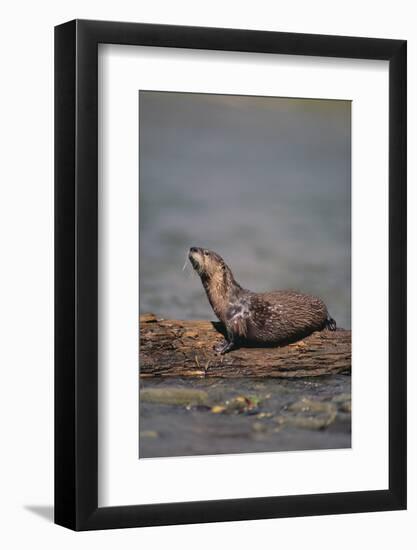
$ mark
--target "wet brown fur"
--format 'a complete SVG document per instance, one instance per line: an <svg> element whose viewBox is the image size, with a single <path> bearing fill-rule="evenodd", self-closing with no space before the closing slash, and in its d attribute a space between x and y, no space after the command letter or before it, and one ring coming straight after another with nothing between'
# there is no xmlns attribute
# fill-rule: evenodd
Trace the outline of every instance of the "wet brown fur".
<svg viewBox="0 0 417 550"><path fill-rule="evenodd" d="M219 350L223 353L235 346L237 342L251 344L277 344L296 340L327 326L334 331L335 323L329 316L326 306L323 301L319 298L292 290L286 290L257 293L244 289L236 282L232 272L221 257L215 252L200 248L191 248L189 255L191 263L200 276L209 301L216 315L225 326L228 334L228 341L223 348Z"/></svg>

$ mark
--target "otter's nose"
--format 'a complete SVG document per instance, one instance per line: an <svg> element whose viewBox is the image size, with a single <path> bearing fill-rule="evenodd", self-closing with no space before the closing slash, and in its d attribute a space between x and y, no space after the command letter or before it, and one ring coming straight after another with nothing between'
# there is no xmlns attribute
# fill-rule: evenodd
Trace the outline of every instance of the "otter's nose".
<svg viewBox="0 0 417 550"><path fill-rule="evenodd" d="M190 250L191 253L195 253L198 252L199 248L198 250L198 247L191 247Z"/></svg>

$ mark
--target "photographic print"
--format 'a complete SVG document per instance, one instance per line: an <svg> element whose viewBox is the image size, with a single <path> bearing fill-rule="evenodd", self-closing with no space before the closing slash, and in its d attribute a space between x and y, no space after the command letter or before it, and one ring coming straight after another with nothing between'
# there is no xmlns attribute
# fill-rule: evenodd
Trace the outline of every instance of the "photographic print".
<svg viewBox="0 0 417 550"><path fill-rule="evenodd" d="M140 90L139 95L139 429L139 459L145 458L350 448L351 444L351 106L350 100L240 96Z"/></svg>
<svg viewBox="0 0 417 550"><path fill-rule="evenodd" d="M407 507L406 262L406 104L407 42L401 40L121 22L72 20L55 28L55 518L55 523L77 531L397 510ZM251 463L256 476L242 476L242 461ZM352 367L351 326L352 310L355 359Z"/></svg>

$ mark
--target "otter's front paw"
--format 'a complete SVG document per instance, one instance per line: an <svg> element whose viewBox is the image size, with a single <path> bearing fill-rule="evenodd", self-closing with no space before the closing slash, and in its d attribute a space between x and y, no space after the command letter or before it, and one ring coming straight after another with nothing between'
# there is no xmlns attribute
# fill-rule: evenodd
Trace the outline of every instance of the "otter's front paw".
<svg viewBox="0 0 417 550"><path fill-rule="evenodd" d="M213 346L213 349L218 353L222 355L233 349L234 345L234 343L233 342L229 342L225 340Z"/></svg>

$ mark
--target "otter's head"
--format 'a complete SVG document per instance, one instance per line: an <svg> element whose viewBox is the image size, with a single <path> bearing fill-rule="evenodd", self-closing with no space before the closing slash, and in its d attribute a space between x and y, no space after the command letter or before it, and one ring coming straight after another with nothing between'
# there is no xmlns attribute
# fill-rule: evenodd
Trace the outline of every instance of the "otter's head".
<svg viewBox="0 0 417 550"><path fill-rule="evenodd" d="M230 269L225 263L223 259L215 252L203 248L191 247L189 253L189 258L193 267L199 274L210 303L215 313L220 320L225 322L230 301L237 296L242 289L238 283L236 282Z"/></svg>
<svg viewBox="0 0 417 550"><path fill-rule="evenodd" d="M189 258L192 265L202 279L211 279L218 276L228 269L223 259L215 252L205 249L197 247L191 247L189 253Z"/></svg>

